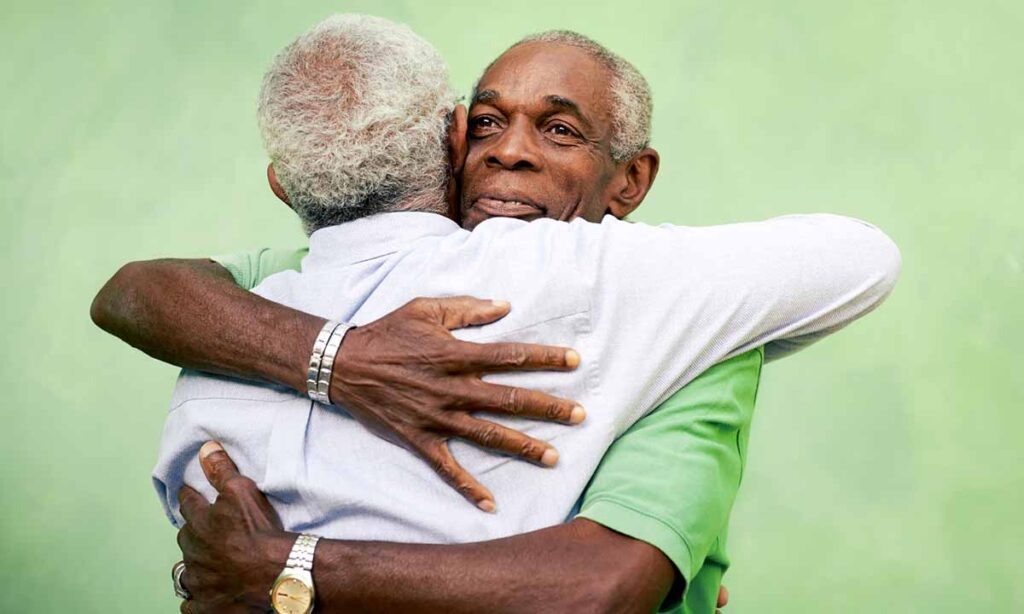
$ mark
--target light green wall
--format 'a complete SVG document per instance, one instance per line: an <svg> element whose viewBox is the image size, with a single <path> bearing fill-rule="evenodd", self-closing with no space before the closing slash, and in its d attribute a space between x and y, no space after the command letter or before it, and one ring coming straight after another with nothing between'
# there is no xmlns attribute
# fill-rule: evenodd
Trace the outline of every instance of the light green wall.
<svg viewBox="0 0 1024 614"><path fill-rule="evenodd" d="M266 189L253 103L261 75L273 54L294 36L332 11L366 11L408 22L450 59L456 84L465 91L485 64L518 36L553 27L575 28L596 37L639 65L656 91L655 144L663 155L663 172L639 220L707 224L806 211L831 211L863 217L885 228L904 250L901 284L884 308L828 342L766 370L746 480L734 519L731 612L1007 612L1024 607L1024 589L1016 576L1024 566L1024 489L1021 301L1024 297L1024 35L1024 3L974 1L622 2L601 7L550 1L459 2L440 9L432 2L187 2L110 0L102 3L8 0L0 17L0 192L3 274L0 469L0 610L42 612L174 612L168 570L177 558L173 535L150 488L149 473L175 372L102 334L88 322L88 302L104 280L126 261L167 255L196 256L261 245L292 246L304 241L296 222Z"/></svg>

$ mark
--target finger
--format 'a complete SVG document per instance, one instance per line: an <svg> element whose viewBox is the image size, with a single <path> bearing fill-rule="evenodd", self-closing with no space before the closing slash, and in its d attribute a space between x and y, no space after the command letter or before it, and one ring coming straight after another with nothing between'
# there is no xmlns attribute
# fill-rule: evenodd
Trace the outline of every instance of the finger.
<svg viewBox="0 0 1024 614"><path fill-rule="evenodd" d="M182 554L182 557L186 564L191 564L190 555L193 537L192 534L192 528L194 525L190 523L186 523L177 533L177 544Z"/></svg>
<svg viewBox="0 0 1024 614"><path fill-rule="evenodd" d="M179 491L178 496L179 506L181 514L187 523L192 522L193 518L204 509L209 507L209 503L200 493L189 486L183 485Z"/></svg>
<svg viewBox="0 0 1024 614"><path fill-rule="evenodd" d="M510 304L505 301L497 301L487 300L466 296L458 296L432 299L419 299L417 307L436 317L439 323L449 330L468 326L489 324L505 316L510 310Z"/></svg>
<svg viewBox="0 0 1024 614"><path fill-rule="evenodd" d="M493 513L496 507L493 494L458 463L451 454L447 444L442 440L438 439L417 448L417 452L427 460L438 475L444 479L448 484L480 509L486 512Z"/></svg>
<svg viewBox="0 0 1024 614"><path fill-rule="evenodd" d="M556 464L559 456L557 451L547 443L528 436L522 433L495 423L479 419L464 414L454 420L453 429L459 437L475 443L483 448L502 452L525 459L544 466L551 467Z"/></svg>
<svg viewBox="0 0 1024 614"><path fill-rule="evenodd" d="M724 607L728 604L729 594L728 589L722 584L719 589L717 601L716 607L720 608Z"/></svg>
<svg viewBox="0 0 1024 614"><path fill-rule="evenodd" d="M536 344L516 343L509 342L481 344L461 341L459 356L467 367L477 372L486 373L527 370L557 370L561 371L574 370L580 363L580 355L574 350L569 348Z"/></svg>
<svg viewBox="0 0 1024 614"><path fill-rule="evenodd" d="M186 565L184 570L181 575L179 580L182 587L190 594L194 595L194 590L196 586L194 565Z"/></svg>
<svg viewBox="0 0 1024 614"><path fill-rule="evenodd" d="M201 448L199 453L201 466L209 482L219 493L223 492L230 479L240 476L238 469L219 443L215 441L208 441Z"/></svg>
<svg viewBox="0 0 1024 614"><path fill-rule="evenodd" d="M563 399L533 390L489 383L481 381L469 396L456 407L470 411L482 411L529 418L558 421L569 424L578 424L586 418L585 409L574 401Z"/></svg>

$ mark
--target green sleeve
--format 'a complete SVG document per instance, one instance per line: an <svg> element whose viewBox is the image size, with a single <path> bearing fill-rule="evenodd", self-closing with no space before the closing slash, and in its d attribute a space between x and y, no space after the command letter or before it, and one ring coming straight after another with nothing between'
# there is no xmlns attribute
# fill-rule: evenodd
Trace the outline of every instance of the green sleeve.
<svg viewBox="0 0 1024 614"><path fill-rule="evenodd" d="M751 420L763 361L763 349L756 349L716 365L683 388L634 425L614 443L604 457L584 495L579 514L616 531L656 546L671 560L686 583L686 612L713 612L718 583L727 563L724 552L726 525L741 480ZM678 605L682 595L675 591L665 606ZM710 595L710 610L706 602Z"/></svg>
<svg viewBox="0 0 1024 614"><path fill-rule="evenodd" d="M308 253L308 248L296 249L279 249L262 248L244 252L214 256L211 259L227 269L232 275L237 286L250 291L270 275L287 270L300 270L301 261Z"/></svg>

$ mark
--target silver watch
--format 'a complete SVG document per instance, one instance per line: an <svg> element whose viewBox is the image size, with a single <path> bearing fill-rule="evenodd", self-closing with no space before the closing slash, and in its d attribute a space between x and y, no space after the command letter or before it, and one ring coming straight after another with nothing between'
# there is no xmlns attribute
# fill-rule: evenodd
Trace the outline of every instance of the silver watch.
<svg viewBox="0 0 1024 614"><path fill-rule="evenodd" d="M276 614L310 614L313 610L315 594L312 572L315 550L319 537L302 534L295 541L284 569L275 581L270 592L270 601Z"/></svg>

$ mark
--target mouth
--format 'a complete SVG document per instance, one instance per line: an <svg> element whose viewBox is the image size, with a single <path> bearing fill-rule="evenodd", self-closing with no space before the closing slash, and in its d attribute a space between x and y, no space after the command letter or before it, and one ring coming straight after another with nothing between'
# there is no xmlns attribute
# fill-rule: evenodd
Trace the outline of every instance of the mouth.
<svg viewBox="0 0 1024 614"><path fill-rule="evenodd" d="M525 218L540 217L544 215L543 207L520 197L494 197L488 196L478 198L472 202L472 207L491 217L506 217Z"/></svg>

